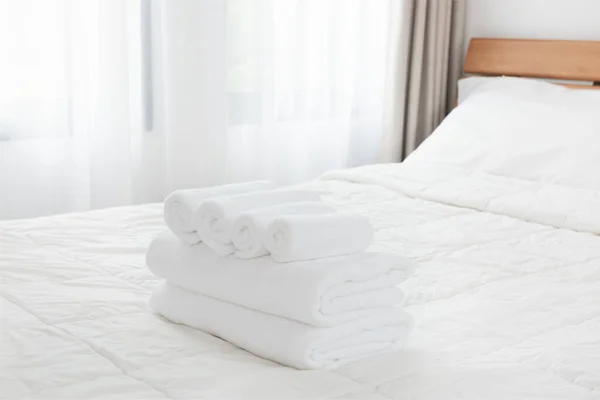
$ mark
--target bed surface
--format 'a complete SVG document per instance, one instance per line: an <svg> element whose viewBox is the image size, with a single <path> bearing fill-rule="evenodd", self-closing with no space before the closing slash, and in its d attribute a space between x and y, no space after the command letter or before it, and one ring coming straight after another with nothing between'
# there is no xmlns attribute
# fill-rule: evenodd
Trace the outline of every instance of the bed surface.
<svg viewBox="0 0 600 400"><path fill-rule="evenodd" d="M322 191L325 200L338 208L368 215L377 229L374 249L401 252L419 263L414 276L404 286L407 306L417 323L404 350L351 364L332 371L298 371L258 358L219 339L187 327L171 324L147 311L147 297L158 281L144 267L144 254L150 239L165 229L159 205L127 207L29 220L0 222L1 307L0 374L0 399L109 399L345 399L380 400L391 399L600 399L600 237L571 229L559 200L577 196L570 189L475 174L466 175L433 166L412 171L395 164L334 173L307 185ZM585 192L588 206L594 206L597 192ZM558 198L553 206L543 199ZM525 204L538 205L529 211Z"/></svg>

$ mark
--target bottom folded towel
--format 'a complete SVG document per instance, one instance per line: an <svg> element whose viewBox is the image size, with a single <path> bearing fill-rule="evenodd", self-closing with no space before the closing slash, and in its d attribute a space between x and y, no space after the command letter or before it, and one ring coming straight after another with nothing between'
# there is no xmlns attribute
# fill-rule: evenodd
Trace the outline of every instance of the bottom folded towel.
<svg viewBox="0 0 600 400"><path fill-rule="evenodd" d="M246 308L182 289L168 283L163 283L153 293L150 300L152 309L173 322L190 326L221 338L259 356L282 364L300 369L312 369L333 368L363 358L399 348L408 334L411 324L411 317L398 308L375 312L370 316L334 327L320 328Z"/></svg>

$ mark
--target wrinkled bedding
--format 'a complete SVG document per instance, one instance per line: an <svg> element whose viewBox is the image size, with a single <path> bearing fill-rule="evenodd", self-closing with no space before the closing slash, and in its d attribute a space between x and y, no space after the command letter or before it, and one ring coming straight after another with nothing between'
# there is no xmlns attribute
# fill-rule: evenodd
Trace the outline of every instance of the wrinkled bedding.
<svg viewBox="0 0 600 400"><path fill-rule="evenodd" d="M414 276L404 283L407 311L415 317L415 327L403 350L361 361L330 371L298 371L258 358L215 337L184 326L172 324L148 311L148 294L160 282L144 267L144 254L151 239L164 229L160 205L147 205L0 223L1 306L0 375L0 399L61 399L300 399L375 400L398 399L600 399L600 236L600 201L597 193L431 165L381 165L331 173L305 186L322 192L324 200L336 208L368 215L376 229L374 249L398 252L418 262Z"/></svg>

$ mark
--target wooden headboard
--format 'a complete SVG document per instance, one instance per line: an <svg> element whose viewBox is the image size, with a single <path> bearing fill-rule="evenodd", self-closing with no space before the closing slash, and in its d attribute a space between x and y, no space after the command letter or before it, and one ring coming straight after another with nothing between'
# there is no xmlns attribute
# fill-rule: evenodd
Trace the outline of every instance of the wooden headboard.
<svg viewBox="0 0 600 400"><path fill-rule="evenodd" d="M468 74L495 76L510 76L579 81L585 81L589 84L562 84L569 87L588 89L600 89L600 41L531 40L523 39L507 39L473 38L470 42L464 66L464 72Z"/></svg>

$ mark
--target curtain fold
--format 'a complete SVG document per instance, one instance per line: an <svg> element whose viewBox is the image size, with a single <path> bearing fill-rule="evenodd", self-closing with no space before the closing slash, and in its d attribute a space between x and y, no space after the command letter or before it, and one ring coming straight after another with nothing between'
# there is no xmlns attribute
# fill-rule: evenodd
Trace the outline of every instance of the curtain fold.
<svg viewBox="0 0 600 400"><path fill-rule="evenodd" d="M399 16L394 37L396 42L389 75L394 78L389 82L390 92L387 98L386 113L388 123L385 128L382 153L385 161L392 162L402 161L425 139L432 133L454 105L457 93L456 89L461 70L465 15L465 0L405 0L396 12Z"/></svg>

